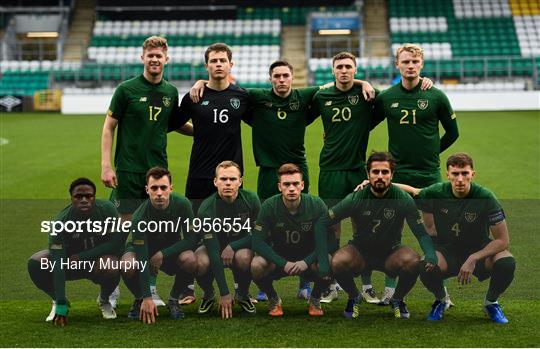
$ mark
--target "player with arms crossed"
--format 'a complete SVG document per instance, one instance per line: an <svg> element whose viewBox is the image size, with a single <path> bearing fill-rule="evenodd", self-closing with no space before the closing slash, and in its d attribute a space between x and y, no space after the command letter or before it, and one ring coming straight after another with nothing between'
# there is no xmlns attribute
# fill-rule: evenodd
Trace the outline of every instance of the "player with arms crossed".
<svg viewBox="0 0 540 349"><path fill-rule="evenodd" d="M224 266L231 268L238 288L235 293L235 299L246 314L255 316L256 310L249 296L249 287L252 278L250 268L253 255L251 248L251 230L260 210L260 201L256 194L240 188L242 182L242 178L240 166L232 161L224 161L217 165L214 182L218 192L205 199L200 207L198 216L202 222L208 221L219 229L201 232L203 243L195 252L198 261L197 280L205 294L198 311L201 314L207 313L215 302L212 284L213 278L216 279L220 292L220 310L223 318L232 317L232 299L225 279Z"/></svg>
<svg viewBox="0 0 540 349"><path fill-rule="evenodd" d="M279 180L278 185L281 194L273 196L263 203L252 237L253 251L259 255L253 258L251 269L254 281L262 291L268 295L269 301L269 315L274 317L283 315L281 300L273 286L273 281L285 276L302 275L308 280L314 281L314 286L309 302L309 315L314 316L322 316L323 312L320 303L321 292L328 286L329 272L328 237L326 215L326 207L320 198L307 194L301 193L303 188L302 173L300 168L293 164L284 164L279 169L278 176Z"/></svg>
<svg viewBox="0 0 540 349"><path fill-rule="evenodd" d="M406 44L397 49L395 64L401 75L401 81L395 85L382 92L375 100L375 117L377 123L386 118L388 126L388 148L397 163L393 182L406 184L416 187L422 188L441 181L440 162L439 154L451 146L457 139L459 135L456 116L447 97L441 90L434 88L423 90L419 87L423 81L420 74L424 64L423 49L417 45ZM443 136L439 137L439 122L445 131ZM390 295L388 294L383 298L383 303L388 300ZM434 233L428 229L429 235Z"/></svg>
<svg viewBox="0 0 540 349"><path fill-rule="evenodd" d="M438 262L432 242L423 225L422 220L413 200L407 193L391 183L395 162L388 152L373 152L368 158L366 167L370 185L359 191L350 194L343 200L328 211L331 222L336 223L347 217L352 217L354 231L353 240L347 245L338 250L332 257L332 270L337 280L350 297L343 315L348 318L357 318L359 314L359 306L362 299L356 286L353 278L363 272L376 269L390 276L399 278L391 303L396 318L409 318L410 314L403 299L416 283L420 268L430 272ZM405 218L425 254L425 261L421 262L420 257L414 250L400 243Z"/></svg>
<svg viewBox="0 0 540 349"><path fill-rule="evenodd" d="M68 303L65 293L65 281L83 279L88 279L101 286L100 294L97 301L104 319L113 319L117 317L115 311L108 298L120 281L120 271L113 268L113 264L118 261L118 257L125 241L120 233L112 230L102 231L89 231L86 224L81 226L84 231L78 231L70 233L66 231L55 232L49 235L49 249L37 252L28 260L28 270L31 278L35 285L49 295L53 300L53 307L46 321L53 321L55 325L63 326L67 325ZM71 183L69 190L71 198L71 204L61 211L53 221L58 222L84 222L89 220L93 227L93 222L101 222L104 230L106 220L116 219L118 214L112 202L95 198L96 188L94 183L86 178L79 178ZM69 261L78 265L74 268L63 267L60 263ZM47 266L53 265L51 269L41 267L46 260ZM89 262L94 263L91 267Z"/></svg>
<svg viewBox="0 0 540 349"><path fill-rule="evenodd" d="M172 192L171 175L168 170L158 167L153 167L147 173L147 190L149 197L133 214L132 241L127 246L122 261L131 263L133 267L124 269L122 275L124 282L135 297L132 308L127 315L131 319L140 319L145 323L154 323L158 314L156 305L152 300L150 288L150 274L157 275L160 269L167 274L175 276L174 282L167 304L172 319L183 319L184 314L178 303L178 299L182 290L186 287L196 270L196 258L193 251L196 244L196 235L189 226L194 219L191 203L185 197ZM140 264L144 263L144 267L136 268L136 260ZM158 231L150 228L155 225L159 226Z"/></svg>
<svg viewBox="0 0 540 349"><path fill-rule="evenodd" d="M515 259L508 250L509 242L509 235L503 208L493 193L488 189L473 182L475 174L472 157L464 153L457 153L450 156L446 163L448 182L435 184L423 189L419 189L408 186L401 187L419 198L419 205L424 213L425 223L434 227L437 235L436 247L438 259L438 267L435 272L420 276L423 282L436 298L427 320L441 320L446 309L443 279L456 276L461 284L469 284L473 274L481 281L491 278L484 302L484 311L495 323L507 323L508 321L498 303L498 298L510 285L514 277L515 267Z"/></svg>

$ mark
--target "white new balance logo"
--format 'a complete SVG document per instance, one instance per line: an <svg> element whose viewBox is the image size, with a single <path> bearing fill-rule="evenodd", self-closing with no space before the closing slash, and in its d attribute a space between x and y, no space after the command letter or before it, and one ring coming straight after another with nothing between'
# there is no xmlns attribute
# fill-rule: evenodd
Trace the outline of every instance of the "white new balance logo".
<svg viewBox="0 0 540 349"><path fill-rule="evenodd" d="M392 104L391 103L391 108L397 108L399 105L399 103L397 102Z"/></svg>

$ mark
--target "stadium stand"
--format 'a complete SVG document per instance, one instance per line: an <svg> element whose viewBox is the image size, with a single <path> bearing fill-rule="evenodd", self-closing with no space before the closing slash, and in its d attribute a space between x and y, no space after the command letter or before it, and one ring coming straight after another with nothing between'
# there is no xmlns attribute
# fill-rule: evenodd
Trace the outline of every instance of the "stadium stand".
<svg viewBox="0 0 540 349"><path fill-rule="evenodd" d="M321 6L322 2L306 3L302 6L291 7L286 0L275 4L286 6L263 7L241 7L234 1L224 1L222 14L209 6L208 17L199 19L200 13L192 19L186 17L171 19L171 13L178 13L174 1L164 3L171 11L156 8L151 1L142 1L135 6L124 0L98 1L90 39L83 50L82 58L73 61L55 60L14 60L3 54L1 58L0 95L10 94L31 95L37 90L62 87L66 93L91 89L99 93L108 93L117 83L140 73L140 44L149 35L163 35L169 39L171 61L165 72L166 79L186 84L205 77L203 54L208 45L215 42L225 42L233 48L235 65L232 75L242 87L268 86L267 69L272 61L290 53L290 46L284 47L286 29L296 28L295 33L304 36L304 25L309 29L310 13L317 12L332 18L336 14L351 12L357 13L359 1L336 1L333 7ZM358 76L383 84L389 84L397 74L393 62L392 54L398 46L406 42L420 43L424 48L426 61L424 74L445 85L448 90L469 90L471 86L483 90L498 90L504 88L520 90L540 87L538 72L540 65L540 9L538 0L492 0L484 1L462 0L389 0L385 2L377 2L375 6L386 7L383 13L387 16L388 42L386 57L374 57L369 50L370 37L358 37L345 43L363 47L358 60ZM311 84L319 84L333 80L331 69L331 52L325 55L310 55L304 48L302 40L296 49L305 56ZM8 0L6 6L26 7L30 3L22 0ZM152 7L152 21L138 15L144 11L145 6ZM57 6L59 2L52 0L39 0L39 6ZM9 31L10 24L9 15L3 15L1 24ZM182 6L199 6L197 1L186 1ZM69 7L78 2L64 1ZM74 13L68 12L66 16L73 19ZM360 10L363 17L371 15Z"/></svg>
<svg viewBox="0 0 540 349"><path fill-rule="evenodd" d="M442 0L434 2L427 0L388 0L388 8L391 48L390 57L400 45L409 42L421 44L425 51L426 62L423 74L439 81L450 79L464 82L464 87L474 82L476 87L485 90L496 89L502 86L519 90L524 89L522 81L537 74L540 39L539 41L540 19L538 15L538 1L518 1L496 0L484 1L462 0ZM376 60L362 58L359 62L359 74L371 79L390 81L396 74L392 59ZM331 63L329 59L311 58L309 65L315 85L324 82L331 78ZM515 80L520 83L496 82L497 79ZM451 89L462 84L453 84ZM538 78L533 83L538 86ZM494 81L492 87L489 79ZM483 80L488 83L477 83Z"/></svg>

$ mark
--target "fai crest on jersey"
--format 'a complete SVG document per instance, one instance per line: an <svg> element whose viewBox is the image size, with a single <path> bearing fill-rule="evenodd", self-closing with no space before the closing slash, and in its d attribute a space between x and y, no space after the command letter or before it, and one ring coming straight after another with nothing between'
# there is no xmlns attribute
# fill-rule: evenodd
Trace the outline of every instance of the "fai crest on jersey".
<svg viewBox="0 0 540 349"><path fill-rule="evenodd" d="M348 95L348 100L352 105L356 105L357 104L359 100L359 96L357 95L350 95L349 97Z"/></svg>
<svg viewBox="0 0 540 349"><path fill-rule="evenodd" d="M294 111L298 110L299 108L299 101L294 101L290 103L289 104L289 108Z"/></svg>
<svg viewBox="0 0 540 349"><path fill-rule="evenodd" d="M165 96L162 99L163 104L165 107L169 107L171 104L171 97Z"/></svg>
<svg viewBox="0 0 540 349"><path fill-rule="evenodd" d="M428 100L423 99L419 99L417 102L418 107L422 110L425 110L428 106Z"/></svg>
<svg viewBox="0 0 540 349"><path fill-rule="evenodd" d="M244 221L249 219L249 212L241 212L243 213L239 213L238 215L241 220Z"/></svg>
<svg viewBox="0 0 540 349"><path fill-rule="evenodd" d="M235 109L239 109L240 105L240 100L237 98L231 98L230 101L231 106Z"/></svg>
<svg viewBox="0 0 540 349"><path fill-rule="evenodd" d="M389 220L393 218L395 215L395 211L396 210L392 209L385 208L384 211L384 217Z"/></svg>
<svg viewBox="0 0 540 349"><path fill-rule="evenodd" d="M312 222L303 222L302 221L301 226L302 231L306 232L310 230L312 226Z"/></svg>
<svg viewBox="0 0 540 349"><path fill-rule="evenodd" d="M476 212L471 213L467 212L465 212L465 218L467 222L472 223L476 220L477 216Z"/></svg>

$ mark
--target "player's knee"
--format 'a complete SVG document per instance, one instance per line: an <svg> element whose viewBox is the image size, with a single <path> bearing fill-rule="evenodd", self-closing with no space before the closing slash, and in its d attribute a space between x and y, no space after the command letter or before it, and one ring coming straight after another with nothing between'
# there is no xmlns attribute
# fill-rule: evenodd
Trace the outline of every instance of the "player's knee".
<svg viewBox="0 0 540 349"><path fill-rule="evenodd" d="M262 257L256 257L252 259L251 267L251 271L253 279L257 280L263 278L266 274L267 264Z"/></svg>
<svg viewBox="0 0 540 349"><path fill-rule="evenodd" d="M513 276L515 272L516 266L515 258L511 255L506 257L500 258L495 261L493 265L492 275L496 273L500 275L502 275Z"/></svg>
<svg viewBox="0 0 540 349"><path fill-rule="evenodd" d="M137 261L134 253L125 253L121 258L121 262L123 266L121 269L122 278L131 279L135 278L139 270L135 267L137 263L135 262ZM148 266L145 267L148 268Z"/></svg>
<svg viewBox="0 0 540 349"><path fill-rule="evenodd" d="M402 256L401 262L401 266L402 270L404 270L409 273L415 273L418 271L418 267L420 262L420 257L418 254L414 253L407 253Z"/></svg>
<svg viewBox="0 0 540 349"><path fill-rule="evenodd" d="M331 266L333 273L338 274L344 273L345 272L349 270L350 264L347 260L343 254L337 254L332 258L331 262Z"/></svg>
<svg viewBox="0 0 540 349"><path fill-rule="evenodd" d="M208 271L210 267L210 262L209 258L207 254L198 254L197 257L197 266L196 271L199 276L205 275Z"/></svg>
<svg viewBox="0 0 540 349"><path fill-rule="evenodd" d="M234 258L235 263L236 267L243 271L249 271L250 269L251 263L253 256L252 251L247 249L243 249L236 252Z"/></svg>
<svg viewBox="0 0 540 349"><path fill-rule="evenodd" d="M178 259L180 268L186 272L192 274L196 272L197 271L198 261L193 251L184 251L179 255Z"/></svg>
<svg viewBox="0 0 540 349"><path fill-rule="evenodd" d="M114 267L118 262L118 258L114 256L110 255L111 256L101 256L97 262L96 269L96 273L99 277L109 279L114 279L118 277L120 273L119 268Z"/></svg>
<svg viewBox="0 0 540 349"><path fill-rule="evenodd" d="M48 250L43 250L35 253L29 258L27 265L29 274L34 275L43 272L50 272L50 256Z"/></svg>

